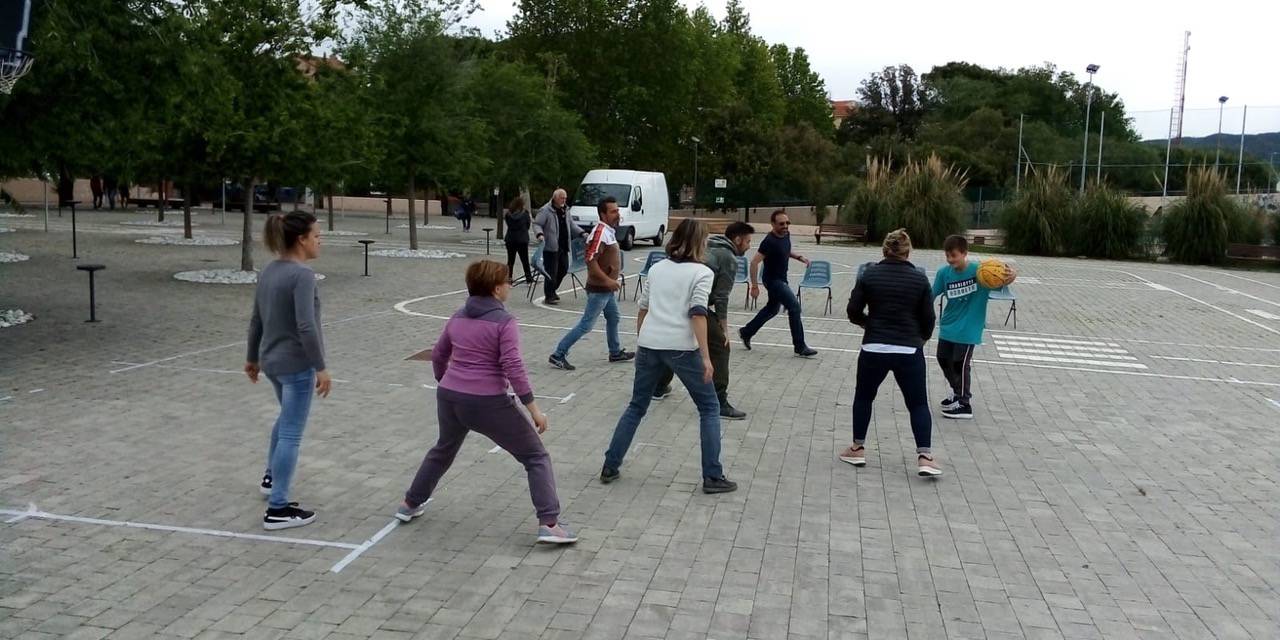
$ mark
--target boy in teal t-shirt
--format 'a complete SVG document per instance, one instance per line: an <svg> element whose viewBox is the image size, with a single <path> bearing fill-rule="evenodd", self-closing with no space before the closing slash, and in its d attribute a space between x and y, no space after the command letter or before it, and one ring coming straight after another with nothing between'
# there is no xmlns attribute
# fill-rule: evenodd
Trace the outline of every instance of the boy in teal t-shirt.
<svg viewBox="0 0 1280 640"><path fill-rule="evenodd" d="M944 296L946 301L940 320L937 359L951 388L951 393L942 403L944 417L952 419L971 419L973 415L971 404L971 363L975 347L981 343L985 327L988 301L992 290L981 285L977 278L979 264L968 262L968 244L965 236L951 235L943 243L948 264L937 271L932 288L933 297ZM1017 276L1010 267L1004 285L1012 283Z"/></svg>

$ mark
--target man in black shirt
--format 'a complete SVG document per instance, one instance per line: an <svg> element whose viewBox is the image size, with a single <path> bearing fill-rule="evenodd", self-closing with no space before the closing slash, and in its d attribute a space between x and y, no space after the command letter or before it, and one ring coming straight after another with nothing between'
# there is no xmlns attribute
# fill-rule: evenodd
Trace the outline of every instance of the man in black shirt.
<svg viewBox="0 0 1280 640"><path fill-rule="evenodd" d="M787 310L793 346L796 354L803 357L812 357L818 352L806 345L801 315L801 304L788 284L787 275L789 261L794 258L808 266L810 261L802 255L792 252L789 228L791 223L785 211L780 209L773 212L771 216L772 231L762 241L750 264L750 294L752 298L759 298L759 282L763 281L768 294L768 302L749 323L740 330L739 334L745 348L751 350L751 340L768 321L778 314L784 306ZM759 268L762 261L764 266L762 275Z"/></svg>

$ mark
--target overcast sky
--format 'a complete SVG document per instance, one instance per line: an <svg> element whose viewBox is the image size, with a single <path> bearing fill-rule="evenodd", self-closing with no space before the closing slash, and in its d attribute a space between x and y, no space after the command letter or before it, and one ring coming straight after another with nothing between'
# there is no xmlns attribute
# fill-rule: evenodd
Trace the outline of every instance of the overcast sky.
<svg viewBox="0 0 1280 640"><path fill-rule="evenodd" d="M1280 1L1086 0L1050 4L1007 0L861 2L854 0L744 0L755 33L772 43L805 48L834 99L855 98L858 85L869 73L890 64L909 63L919 74L948 61L965 61L985 66L1014 68L1050 62L1085 78L1084 68L1092 62L1102 66L1095 79L1102 88L1119 93L1141 133L1150 138L1164 138L1175 93L1175 71L1185 30L1192 31L1187 86L1185 135L1205 135L1217 131L1219 95L1229 96L1222 130L1239 134L1242 105L1250 105L1247 132L1280 131ZM514 15L513 0L480 0L482 9L471 22L492 37ZM681 0L691 8L705 3L718 18L724 16L724 0Z"/></svg>

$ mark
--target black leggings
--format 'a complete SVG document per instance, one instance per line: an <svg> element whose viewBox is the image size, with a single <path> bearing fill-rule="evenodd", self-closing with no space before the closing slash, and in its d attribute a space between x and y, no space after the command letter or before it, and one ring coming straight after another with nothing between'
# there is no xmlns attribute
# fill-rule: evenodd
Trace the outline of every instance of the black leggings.
<svg viewBox="0 0 1280 640"><path fill-rule="evenodd" d="M925 358L921 349L912 354L875 353L863 350L859 352L853 409L853 439L856 444L864 442L869 428L873 404L880 386L890 372L894 374L895 380L904 397L909 413L914 439L919 453L928 453L930 449L932 420L927 395Z"/></svg>
<svg viewBox="0 0 1280 640"><path fill-rule="evenodd" d="M528 252L529 244L520 244L506 243L507 255L507 264L510 278L514 281L514 272L513 270L516 256L519 256L523 268L524 276L526 282L531 280L531 275Z"/></svg>

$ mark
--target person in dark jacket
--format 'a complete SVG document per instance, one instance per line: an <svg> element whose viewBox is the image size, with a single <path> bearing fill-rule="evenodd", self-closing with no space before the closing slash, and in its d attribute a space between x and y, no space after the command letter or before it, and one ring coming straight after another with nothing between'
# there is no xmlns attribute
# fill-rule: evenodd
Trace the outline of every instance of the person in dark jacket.
<svg viewBox="0 0 1280 640"><path fill-rule="evenodd" d="M507 251L507 261L508 273L513 275L515 258L519 256L523 270L525 283L532 280L529 263L530 230L532 222L532 217L525 205L522 197L517 197L510 204L504 215L505 230L504 235L504 241Z"/></svg>
<svg viewBox="0 0 1280 640"><path fill-rule="evenodd" d="M857 279L847 307L847 313L851 322L864 328L864 335L859 353L853 407L853 443L838 455L840 460L859 468L866 464L865 440L870 423L873 403L882 382L892 372L905 400L917 449L918 475L928 477L941 476L941 470L931 449L932 418L928 402L923 344L932 336L936 319L932 304L932 292L926 274L908 260L912 241L904 228L886 234L883 246L884 260L868 266Z"/></svg>

